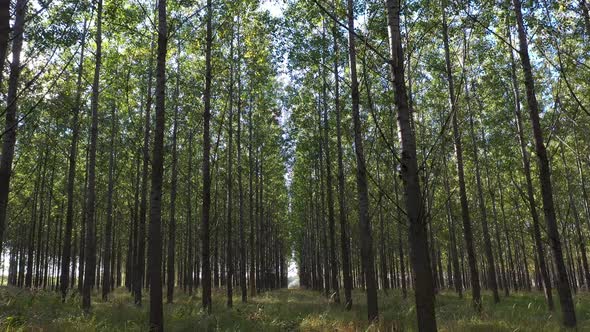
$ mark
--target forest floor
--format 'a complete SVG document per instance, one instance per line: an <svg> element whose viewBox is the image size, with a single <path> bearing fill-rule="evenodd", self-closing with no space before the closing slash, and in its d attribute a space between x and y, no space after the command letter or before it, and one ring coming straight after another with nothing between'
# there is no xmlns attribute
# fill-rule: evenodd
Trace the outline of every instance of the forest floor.
<svg viewBox="0 0 590 332"><path fill-rule="evenodd" d="M239 296L234 297L234 308L230 310L225 307L226 298L224 290L216 290L213 295L214 303L212 316L200 311L200 298L196 296L189 297L181 291L177 292L174 304L164 306L166 331L391 331L412 331L416 329L415 308L411 294L404 300L399 292L379 293L380 321L370 327L367 322L364 294L357 290L353 295L354 304L351 311L345 311L341 305L330 304L326 298L317 292L299 289L285 289L260 294L246 304L241 304ZM57 293L46 291L30 291L9 287L0 287L0 331L147 331L147 303L141 308L134 307L132 296L124 289L116 289L108 302L103 302L95 295L91 314L85 316L80 308L80 298L76 296L69 298L63 306ZM561 331L558 315L546 312L543 294L537 292L513 294L496 305L491 304L491 294L484 293L484 311L480 314L475 314L468 299L459 299L454 293L445 291L437 297L437 320L440 331ZM586 293L575 297L579 331L590 331L590 294Z"/></svg>

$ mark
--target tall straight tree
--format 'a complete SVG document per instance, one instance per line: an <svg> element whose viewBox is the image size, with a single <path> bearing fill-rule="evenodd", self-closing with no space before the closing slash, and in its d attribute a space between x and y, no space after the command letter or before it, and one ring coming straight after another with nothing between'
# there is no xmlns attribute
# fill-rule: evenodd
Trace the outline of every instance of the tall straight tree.
<svg viewBox="0 0 590 332"><path fill-rule="evenodd" d="M240 28L241 26L240 15L238 15L237 46L237 83L238 87L237 96L237 136L236 140L237 150L237 169L238 177L239 205L239 233L240 269L240 275L241 297L242 303L247 303L246 267L246 245L244 229L244 196L243 192L242 165L242 143L241 139L242 135L242 101L241 97L242 92L241 69L241 42Z"/></svg>
<svg viewBox="0 0 590 332"><path fill-rule="evenodd" d="M528 48L528 42L522 12L521 0L513 0L514 11L516 19L519 43L519 51L526 89L527 104L529 111L539 168L539 174L545 219L547 227L547 233L550 241L557 277L557 288L560 300L563 317L563 324L568 327L572 327L576 326L576 315L562 250L560 237L555 210L553 198L553 190L551 180L551 171L539 116L540 111L536 97L535 85Z"/></svg>
<svg viewBox="0 0 590 332"><path fill-rule="evenodd" d="M232 25L232 34L230 44L230 70L229 93L228 135L227 175L226 182L227 188L226 209L227 213L226 226L227 227L226 231L227 255L226 253L227 267L226 285L227 293L227 305L230 309L233 305L233 249L232 243L233 241L232 235L233 217L233 149L233 112L234 72L234 28Z"/></svg>
<svg viewBox="0 0 590 332"><path fill-rule="evenodd" d="M336 116L337 149L338 169L338 194L339 214L341 253L343 277L343 284L345 296L345 310L350 310L352 306L352 283L348 229L348 224L346 212L346 205L344 172L342 140L342 126L339 84L339 58L338 35L338 28L335 22L333 28L333 37L334 43L333 47L334 59L334 104Z"/></svg>
<svg viewBox="0 0 590 332"><path fill-rule="evenodd" d="M178 41L178 45L175 92L174 93L176 102L175 103L173 122L172 145L172 172L170 200L170 216L168 234L168 245L167 276L167 303L173 303L175 280L175 260L176 238L176 204L178 177L178 147L177 143L178 129L178 125L180 85L180 58L181 48L180 41Z"/></svg>
<svg viewBox="0 0 590 332"><path fill-rule="evenodd" d="M115 105L112 105L111 118L111 123L109 163L107 199L107 212L104 236L104 241L102 289L102 298L105 302L111 289L111 258L113 255L112 249L113 239L113 206L114 184L115 162L115 152L116 143L115 139L116 135L116 126L117 118Z"/></svg>
<svg viewBox="0 0 590 332"><path fill-rule="evenodd" d="M255 158L253 148L253 120L252 116L253 112L252 98L250 98L248 117L248 129L249 133L248 148L249 170L249 218L250 230L249 234L250 258L249 280L250 294L251 297L255 296L257 291L256 269L256 265L255 230L254 199L255 189L253 181L255 171L254 160ZM258 197L256 194L256 200Z"/></svg>
<svg viewBox="0 0 590 332"><path fill-rule="evenodd" d="M86 212L85 257L85 270L83 291L82 298L82 308L89 313L91 306L91 291L94 284L94 279L96 260L96 236L95 232L96 188L96 159L98 132L98 108L100 90L99 85L102 56L102 16L103 4L102 0L98 0L97 5L96 32L96 42L95 61L94 78L92 87L91 106L91 121L88 169L88 184L87 191Z"/></svg>
<svg viewBox="0 0 590 332"><path fill-rule="evenodd" d="M147 99L145 109L144 132L142 154L141 196L139 210L139 220L137 240L137 248L134 267L134 301L136 305L142 306L142 292L145 273L145 241L147 206L147 200L148 178L150 162L149 157L149 148L151 124L151 113L152 97L151 93L152 87L152 78L153 74L152 67L152 53L150 50L150 55L148 71L147 94ZM153 49L153 43L149 50Z"/></svg>
<svg viewBox="0 0 590 332"><path fill-rule="evenodd" d="M2 250L2 241L6 224L6 218L8 206L8 200L16 140L16 134L18 125L17 118L18 85L21 72L21 53L23 45L25 18L27 8L28 0L17 0L15 10L15 20L13 28L12 55L8 85L8 92L6 96L7 106L5 112L5 127L3 133L2 153L0 157L0 253ZM0 69L3 68L4 58L1 58L2 62ZM2 76L2 72L0 72L0 77Z"/></svg>
<svg viewBox="0 0 590 332"><path fill-rule="evenodd" d="M148 264L150 288L150 304L149 325L150 331L163 331L162 278L162 232L161 227L162 211L162 194L164 151L165 111L166 59L168 38L166 0L158 0L158 27L156 73L155 102L155 120L154 143L152 157L152 170L150 204L150 224L149 231Z"/></svg>
<svg viewBox="0 0 590 332"><path fill-rule="evenodd" d="M334 205L332 179L332 168L330 151L329 128L329 121L328 110L327 95L324 93L324 100L323 121L324 131L323 144L325 153L326 173L326 186L328 210L329 240L329 253L330 260L329 264L330 270L330 285L333 291L334 303L340 303L340 297L338 281L338 268L336 252L335 227ZM322 76L323 78L323 86L324 92L327 90L327 84L326 77L329 73L329 67L327 64L325 72Z"/></svg>
<svg viewBox="0 0 590 332"><path fill-rule="evenodd" d="M405 81L403 48L401 43L400 22L400 0L386 0L387 18L389 40L390 64L395 93L395 102L398 113L398 126L401 150L401 175L403 180L406 211L408 218L408 228L410 248L410 257L415 276L415 298L419 331L437 331L434 307L434 286L432 273L429 260L426 226L425 209L422 202L418 171L415 134L411 125L411 115Z"/></svg>
<svg viewBox="0 0 590 332"><path fill-rule="evenodd" d="M363 147L363 141L362 128L360 116L360 98L357 71L357 61L354 22L354 5L353 0L348 0L347 4L349 53L350 71L353 122L354 136L354 144L357 164L356 175L359 204L359 219L361 250L361 260L367 296L368 317L369 321L373 321L378 320L378 310L377 287L375 272L371 229L369 213L369 200L368 193L367 172Z"/></svg>
<svg viewBox="0 0 590 332"><path fill-rule="evenodd" d="M469 106L469 99L467 103L469 111L469 116L470 132L473 148L473 159L475 170L478 200L482 225L482 230L484 241L484 251L488 266L487 267L487 278L488 284L492 291L494 303L499 303L500 299L498 291L498 286L496 276L496 265L494 259L490 233L488 225L486 205L485 201L480 169L479 157L477 140L474 127L473 115ZM469 90L468 83L467 82L465 88L467 99Z"/></svg>
<svg viewBox="0 0 590 332"><path fill-rule="evenodd" d="M202 306L210 314L212 310L211 287L210 247L209 242L210 232L209 228L210 224L211 186L210 163L210 152L211 146L210 131L211 109L211 92L212 70L211 58L212 54L212 41L213 37L212 30L212 20L213 12L211 0L207 0L206 37L205 62L206 62L205 81L205 88L203 96L204 105L203 124L203 180L202 225L201 235L202 249Z"/></svg>
<svg viewBox="0 0 590 332"><path fill-rule="evenodd" d="M10 0L0 0L0 86L2 85L4 66L6 58L10 36Z"/></svg>
<svg viewBox="0 0 590 332"><path fill-rule="evenodd" d="M82 79L87 30L86 25L85 21L80 44L80 55L77 74L76 89L76 94L72 111L72 118L71 123L72 137L70 145L68 168L67 189L66 222L64 235L62 257L61 265L60 288L63 302L65 300L69 282L69 274L72 248L71 247L72 243L73 215L75 177L76 175L76 165L79 135L79 116L82 92Z"/></svg>
<svg viewBox="0 0 590 332"><path fill-rule="evenodd" d="M472 292L472 299L474 307L477 311L481 311L481 292L477 264L477 260L474 247L472 227L470 217L465 180L463 156L463 150L458 118L458 112L454 82L452 71L452 64L450 58L450 52L447 20L446 13L446 2L443 0L443 16L442 20L443 28L443 38L445 55L446 73L449 93L449 103L451 108L452 126L458 177L462 222L469 267Z"/></svg>
<svg viewBox="0 0 590 332"><path fill-rule="evenodd" d="M536 201L534 194L529 153L526 146L527 142L524 133L521 106L521 99L516 72L516 64L512 48L510 48L511 76L512 87L514 98L514 111L519 142L520 152L521 150L523 169L526 181L527 197L533 225L533 232L538 260L542 279L543 287L548 308L551 312L554 308L552 290L552 285L547 266L544 245L541 235L540 225ZM510 42L512 40L509 25L507 28Z"/></svg>

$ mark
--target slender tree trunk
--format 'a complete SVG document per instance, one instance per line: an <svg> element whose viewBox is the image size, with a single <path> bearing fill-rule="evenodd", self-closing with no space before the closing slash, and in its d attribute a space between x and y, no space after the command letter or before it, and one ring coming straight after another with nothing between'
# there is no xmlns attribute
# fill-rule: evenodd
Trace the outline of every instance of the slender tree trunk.
<svg viewBox="0 0 590 332"><path fill-rule="evenodd" d="M537 209L537 205L535 201L533 186L532 182L530 161L524 134L521 110L521 101L516 72L516 65L512 49L510 49L511 71L511 76L515 107L514 106L516 123L523 166L527 187L527 197L530 211L533 223L533 230L536 250L544 288L544 293L549 311L553 311L554 307L552 292L552 286L549 277L544 250L544 245L542 240ZM509 40L511 40L511 34L508 30Z"/></svg>
<svg viewBox="0 0 590 332"><path fill-rule="evenodd" d="M172 174L171 185L170 204L169 237L168 241L167 280L167 303L173 303L175 279L175 272L176 226L176 203L178 179L178 148L177 144L178 128L179 99L180 77L180 41L178 41L177 68L176 75L175 98L175 106L173 122L172 151Z"/></svg>
<svg viewBox="0 0 590 332"><path fill-rule="evenodd" d="M85 251L86 244L85 240L86 240L87 214L84 212L81 217L80 243L79 265L78 272L78 289L79 293L83 292L84 283L85 269L86 249ZM86 151L85 172L85 176L83 190L83 195L82 204L85 208L87 203L88 189L87 191L88 185L89 157L89 145L87 145Z"/></svg>
<svg viewBox="0 0 590 332"><path fill-rule="evenodd" d="M193 246L192 213L192 187L193 183L192 168L193 142L193 132L192 129L189 135L188 151L189 157L188 161L187 188L187 243L186 247L187 251L187 260L185 270L185 285L188 285L188 293L191 297L193 290L193 274L194 270L193 259L194 259L193 255L195 251Z"/></svg>
<svg viewBox="0 0 590 332"><path fill-rule="evenodd" d="M354 143L357 165L356 173L359 204L359 212L360 240L361 244L363 273L364 273L367 297L368 317L369 321L373 321L378 320L378 308L376 279L374 268L374 260L371 229L369 217L369 205L367 175L363 145L362 128L359 109L360 99L357 75L356 47L354 29L354 14L353 10L354 6L353 0L348 0L347 10L348 14L350 76L351 80L352 110L354 128Z"/></svg>
<svg viewBox="0 0 590 332"><path fill-rule="evenodd" d="M253 153L253 121L252 117L253 111L252 97L250 94L250 101L249 105L250 109L248 113L248 130L249 134L248 148L249 170L249 219L250 231L249 235L250 257L249 281L250 295L252 297L256 295L257 286L256 283L256 265L257 263L255 247L255 227L254 200L255 188L253 185L253 179L255 174L254 161L255 157Z"/></svg>
<svg viewBox="0 0 590 332"><path fill-rule="evenodd" d="M72 243L71 239L73 226L73 217L74 193L76 170L76 164L79 134L79 115L82 91L82 80L84 56L87 29L85 20L80 47L80 56L78 68L76 88L76 95L74 105L72 109L72 120L71 124L72 134L69 157L68 167L67 190L66 188L67 196L66 221L61 265L60 290L61 290L62 302L65 302L69 281L70 262L72 251L71 249Z"/></svg>
<svg viewBox="0 0 590 332"><path fill-rule="evenodd" d="M580 8L582 12L582 16L584 17L584 21L587 38L588 36L590 39L590 13L589 15L590 8L590 4L586 1L588 0L580 0Z"/></svg>
<svg viewBox="0 0 590 332"><path fill-rule="evenodd" d="M226 222L227 227L226 231L227 253L226 251L227 273L226 285L227 293L227 307L232 309L233 303L233 276L234 272L233 255L233 250L232 246L233 240L232 236L233 216L232 214L233 210L233 125L234 73L234 35L233 26L231 27L232 31L230 51L230 71L229 94L228 134L227 176L226 180L227 185L226 208L227 217Z"/></svg>
<svg viewBox="0 0 590 332"><path fill-rule="evenodd" d="M158 0L158 29L156 70L155 109L156 113L155 120L154 142L152 158L152 175L151 180L150 215L148 262L150 289L150 312L149 317L150 331L163 331L162 278L162 232L161 228L162 218L162 189L163 179L165 116L166 62L168 38L166 0Z"/></svg>
<svg viewBox="0 0 590 332"><path fill-rule="evenodd" d="M203 121L204 125L203 138L203 191L202 214L202 228L201 232L202 244L202 262L203 266L202 289L202 306L210 314L212 309L211 294L211 275L210 256L209 239L210 235L209 226L211 195L210 160L210 150L211 146L210 135L211 103L211 83L212 77L211 58L212 38L213 40L212 29L212 17L213 13L211 0L207 0L206 45L205 57L206 58L205 88L203 97L204 103L204 110Z"/></svg>
<svg viewBox="0 0 590 332"><path fill-rule="evenodd" d="M450 105L451 109L452 123L455 151L457 162L457 171L458 177L464 236L467 253L470 272L472 291L472 301L477 312L481 311L481 295L479 277L477 266L477 261L474 248L473 240L473 236L466 190L464 170L463 153L460 130L458 122L458 110L456 104L456 97L450 57L448 30L446 15L446 7L443 10L443 38L445 54L446 70L448 84Z"/></svg>
<svg viewBox="0 0 590 332"><path fill-rule="evenodd" d="M388 31L391 62L390 66L392 78L395 90L395 102L398 112L398 124L401 152L401 176L403 181L406 210L409 229L410 256L415 278L415 299L419 331L437 331L434 307L434 287L431 268L428 255L428 245L425 219L418 174L415 134L411 127L411 115L405 83L404 60L400 29L400 0L386 0Z"/></svg>
<svg viewBox="0 0 590 332"><path fill-rule="evenodd" d="M484 242L484 250L487 262L487 275L488 283L492 291L494 303L499 303L500 301L496 276L496 267L493 252L490 233L488 225L486 206L483 189L479 161L478 146L474 126L473 116L470 111L469 117L470 131L473 147L473 160L475 165L476 181L478 196L478 200L480 209Z"/></svg>
<svg viewBox="0 0 590 332"><path fill-rule="evenodd" d="M586 250L586 243L583 234L579 215L574 196L574 189L572 185L572 178L567 162L564 151L563 144L561 144L560 149L563 164L565 171L566 182L571 213L573 216L575 223L575 227L576 235L578 239L578 245L580 253L580 257L582 265L582 272L583 278L580 278L581 282L583 280L585 285L587 289L590 288L590 274L588 260Z"/></svg>
<svg viewBox="0 0 590 332"><path fill-rule="evenodd" d="M4 67L5 62L10 38L10 0L0 0L0 86L2 86Z"/></svg>
<svg viewBox="0 0 590 332"><path fill-rule="evenodd" d="M455 290L459 296L459 298L463 298L463 288L462 283L463 283L460 269L459 258L459 254L457 248L457 244L455 226L455 218L453 213L451 201L452 197L447 172L448 169L447 164L447 152L443 150L443 172L445 192L447 196L445 205L446 205L450 239L450 244L451 248L450 253L454 275L453 276L453 283Z"/></svg>
<svg viewBox="0 0 590 332"><path fill-rule="evenodd" d="M334 98L336 118L338 173L338 193L339 215L341 252L343 279L343 284L345 296L345 309L350 310L352 306L352 282L350 256L347 214L345 191L346 189L345 185L343 159L342 136L341 113L339 82L339 58L338 35L338 28L334 22L333 32L334 74Z"/></svg>
<svg viewBox="0 0 590 332"><path fill-rule="evenodd" d="M17 126L18 128L17 113L18 85L21 72L21 53L23 45L24 35L25 16L27 9L28 0L17 0L15 7L15 19L13 27L13 34L11 51L12 55L8 85L8 91L6 96L7 106L5 112L5 128L3 132L2 153L0 157L0 251L2 251L2 241L4 234L6 223L10 185L16 140ZM4 31L0 31L0 47L0 59L1 63L0 68L2 70L6 54L6 48L1 43L8 44L1 39L4 38ZM0 0L0 16L6 15L4 2L7 1L9 6L10 1L4 0ZM3 20L0 26L0 30L6 29ZM0 71L0 82L1 84L2 71Z"/></svg>
<svg viewBox="0 0 590 332"><path fill-rule="evenodd" d="M553 200L553 191L551 181L551 171L548 158L539 117L539 108L535 93L535 87L529 55L528 48L528 43L523 20L520 0L513 0L514 10L516 17L518 32L521 63L524 72L527 100L535 142L535 147L539 165L539 175L541 186L542 197L548 236L550 240L555 265L557 270L558 278L558 283L557 287L563 315L563 325L570 327L576 326L576 318L574 305L568 280L567 271L565 266Z"/></svg>
<svg viewBox="0 0 590 332"><path fill-rule="evenodd" d="M246 243L244 229L244 204L243 181L242 175L243 171L242 162L242 102L241 96L242 92L241 71L241 39L240 30L241 24L240 17L238 14L237 48L238 48L237 62L238 60L237 77L238 90L237 93L237 165L238 180L239 202L239 232L240 268L240 275L241 297L242 304L247 302L246 264Z"/></svg>
<svg viewBox="0 0 590 332"><path fill-rule="evenodd" d="M107 196L107 215L105 228L104 251L104 263L102 285L102 298L104 302L108 299L108 294L111 289L111 267L113 227L113 211L114 179L115 165L116 143L115 139L117 118L115 105L113 105L111 115L111 132L110 145L111 149L109 159L109 170Z"/></svg>
<svg viewBox="0 0 590 332"><path fill-rule="evenodd" d="M102 50L102 0L98 0L97 16L95 64L94 79L92 88L91 107L91 125L89 155L87 199L86 206L86 216L85 265L85 271L82 304L84 311L89 312L91 307L91 289L94 282L94 276L96 264L96 236L95 232L96 168L96 156L98 133L98 118L99 86Z"/></svg>
<svg viewBox="0 0 590 332"><path fill-rule="evenodd" d="M152 53L150 50L150 56L148 72L147 93L147 97L145 113L144 132L142 154L142 166L141 187L139 213L139 221L136 258L134 272L134 303L138 306L142 306L142 290L144 286L145 277L145 241L147 209L147 202L148 180L150 162L149 157L149 146L151 125L150 121L152 100L152 78L153 74L152 69ZM153 50L153 42L151 47Z"/></svg>

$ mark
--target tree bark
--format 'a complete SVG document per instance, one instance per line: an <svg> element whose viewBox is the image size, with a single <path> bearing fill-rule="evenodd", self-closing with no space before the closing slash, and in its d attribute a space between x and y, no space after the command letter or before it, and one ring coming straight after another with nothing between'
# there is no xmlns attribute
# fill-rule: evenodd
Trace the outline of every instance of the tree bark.
<svg viewBox="0 0 590 332"><path fill-rule="evenodd" d="M576 326L576 316L563 255L553 200L553 190L551 182L551 171L548 158L539 117L539 108L535 93L535 87L529 55L528 48L528 43L522 13L520 0L513 0L514 10L516 17L520 49L519 52L525 81L527 100L535 144L535 148L539 165L539 173L545 218L548 236L550 240L554 261L558 276L557 285L563 316L563 324L568 327L572 327Z"/></svg>
<svg viewBox="0 0 590 332"><path fill-rule="evenodd" d="M175 264L176 232L176 203L178 179L178 148L177 144L178 128L179 99L180 77L180 41L178 41L177 68L176 72L175 101L176 99L175 105L173 123L172 150L172 176L171 183L170 206L169 235L168 244L167 277L167 303L173 303L175 280Z"/></svg>
<svg viewBox="0 0 590 332"><path fill-rule="evenodd" d="M554 307L552 291L552 286L549 277L544 250L544 245L542 240L537 209L537 205L535 201L533 186L532 182L530 161L523 129L523 123L520 103L521 105L520 91L518 87L518 83L516 73L516 65L512 49L510 49L511 71L511 78L515 105L514 109L520 149L522 157L523 169L526 181L527 197L530 211L533 223L533 229L535 244L543 285L544 293L549 311L553 311ZM509 38L511 41L511 35L509 30Z"/></svg>
<svg viewBox="0 0 590 332"><path fill-rule="evenodd" d="M150 122L152 101L152 78L153 74L152 69L152 51L150 51L150 57L148 70L147 97L145 113L144 134L143 140L142 157L141 193L139 211L139 222L137 244L137 249L134 273L134 303L138 306L142 306L142 291L145 279L145 242L147 205L148 178L150 165L149 152L149 148L151 124ZM153 41L151 47L153 50Z"/></svg>
<svg viewBox="0 0 590 332"><path fill-rule="evenodd" d="M458 110L456 104L456 97L452 72L452 66L450 58L448 27L446 17L446 8L443 8L443 38L445 54L446 70L449 93L449 103L451 108L452 124L455 152L457 163L457 172L459 183L460 201L461 205L463 228L471 279L473 307L479 312L482 308L481 301L481 294L478 270L477 267L477 259L475 253L473 241L473 235L466 190L464 170L463 153L460 130L458 122Z"/></svg>
<svg viewBox="0 0 590 332"><path fill-rule="evenodd" d="M212 35L212 19L213 13L211 0L207 0L206 44L205 57L206 64L205 81L205 87L203 99L204 101L204 108L203 121L204 125L203 138L203 191L202 214L202 231L201 229L203 274L202 281L202 306L210 314L212 310L211 293L211 277L210 254L209 242L210 232L209 228L210 216L211 192L210 163L210 150L211 146L210 135L211 103L211 93L212 67L211 63Z"/></svg>
<svg viewBox="0 0 590 332"><path fill-rule="evenodd" d="M4 70L4 66L7 54L8 46L10 38L10 0L0 0L0 86L2 86L3 74Z"/></svg>
<svg viewBox="0 0 590 332"><path fill-rule="evenodd" d="M98 111L100 74L102 53L102 12L103 4L102 0L98 0L97 9L96 45L94 79L92 88L91 107L91 124L89 154L88 173L88 181L86 211L85 269L84 284L82 298L82 306L85 312L89 312L91 307L91 289L94 282L94 278L96 263L96 236L95 232L96 186L96 157L98 133Z"/></svg>
<svg viewBox="0 0 590 332"><path fill-rule="evenodd" d="M483 237L484 237L484 250L487 262L487 276L488 282L493 294L494 303L499 303L500 299L498 291L498 286L496 276L496 268L488 223L486 207L479 163L478 146L474 126L473 115L470 111L469 117L470 131L473 147L473 161L475 166L476 180L478 199L481 216ZM468 90L466 85L466 94Z"/></svg>
<svg viewBox="0 0 590 332"><path fill-rule="evenodd" d="M352 306L352 283L349 241L346 200L345 193L346 188L345 185L343 160L341 110L339 84L339 58L338 35L338 28L334 22L333 30L334 76L334 98L336 118L337 149L338 169L338 193L339 215L341 252L343 279L343 284L345 296L345 310L350 310Z"/></svg>
<svg viewBox="0 0 590 332"><path fill-rule="evenodd" d="M77 77L75 102L72 111L72 120L71 124L72 134L69 157L69 166L68 170L67 187L66 191L67 195L66 220L61 266L60 289L61 290L62 302L65 302L69 281L69 276L71 255L73 220L74 191L76 171L76 164L79 135L79 118L82 90L82 78L87 29L85 20L80 47L80 54Z"/></svg>
<svg viewBox="0 0 590 332"><path fill-rule="evenodd" d="M115 105L112 105L111 120L111 130L109 162L108 187L107 192L107 215L105 228L104 251L104 263L102 285L102 298L104 302L108 299L108 294L111 289L111 263L113 238L113 205L114 185L114 181L116 145L115 139L117 118Z"/></svg>
<svg viewBox="0 0 590 332"><path fill-rule="evenodd" d="M227 297L227 307L232 309L233 303L233 276L234 272L233 265L233 250L232 246L233 240L232 236L233 216L232 211L233 213L233 126L234 72L234 36L233 25L231 26L232 32L230 44L230 71L229 94L228 134L227 176L226 181L227 188L226 199L226 235L227 249L226 253L227 271L226 283Z"/></svg>
<svg viewBox="0 0 590 332"><path fill-rule="evenodd" d="M238 60L237 77L238 90L237 94L237 164L238 181L239 201L239 232L240 268L240 275L241 297L242 304L247 302L246 264L246 243L244 229L244 203L243 182L242 171L243 173L242 160L242 101L241 97L242 92L241 71L241 39L240 30L241 24L240 17L238 14L237 48L238 48L237 62Z"/></svg>
<svg viewBox="0 0 590 332"><path fill-rule="evenodd" d="M357 73L356 47L354 29L354 7L353 0L348 0L348 30L350 71L354 136L354 144L357 164L356 175L359 204L359 219L361 250L361 259L365 281L367 297L368 317L369 321L374 321L378 320L378 308L376 279L374 268L374 260L371 229L369 217L369 202L368 193L367 172L363 147L362 127L360 117L360 100Z"/></svg>
<svg viewBox="0 0 590 332"><path fill-rule="evenodd" d="M151 180L150 215L148 262L150 289L150 310L149 317L150 331L163 331L162 278L162 236L161 225L162 195L164 152L165 112L166 64L168 38L166 0L158 0L158 26L157 49L155 101L155 109L156 113L155 120L154 143L152 157L152 175Z"/></svg>
<svg viewBox="0 0 590 332"><path fill-rule="evenodd" d="M395 90L395 102L398 113L398 126L401 151L401 175L404 187L404 191L410 247L410 258L414 272L415 290L415 298L418 327L420 331L437 331L434 307L434 289L432 273L428 255L428 245L425 219L418 174L415 134L411 126L411 113L408 103L408 97L405 84L404 60L400 29L400 0L386 0L387 18L389 40L390 64L391 74Z"/></svg>
<svg viewBox="0 0 590 332"><path fill-rule="evenodd" d="M12 55L8 85L8 91L6 96L7 106L5 112L5 128L3 132L2 153L0 157L0 253L2 250L2 242L6 225L8 202L12 172L12 167L16 142L17 126L18 128L17 113L18 85L21 72L21 53L23 45L24 35L25 16L27 9L28 0L17 0L15 7L15 19L13 28ZM4 17L5 13L4 3L0 3L0 15ZM4 52L4 57L0 57L1 64L0 69L3 67L6 50L0 49L0 52ZM6 26L0 26L0 29L6 29ZM1 82L2 71L0 71L0 84ZM5 42L0 39L0 43ZM0 0L3 2L7 0Z"/></svg>

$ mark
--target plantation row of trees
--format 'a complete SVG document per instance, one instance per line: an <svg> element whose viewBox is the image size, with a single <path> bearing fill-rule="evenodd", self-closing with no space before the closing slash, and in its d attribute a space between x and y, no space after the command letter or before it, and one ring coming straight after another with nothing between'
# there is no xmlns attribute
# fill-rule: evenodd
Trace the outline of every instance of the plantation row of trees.
<svg viewBox="0 0 590 332"><path fill-rule="evenodd" d="M574 295L590 287L587 243L590 232L590 204L586 179L589 167L589 69L586 64L589 55L588 4L584 2L458 1L328 1L291 1L285 13L293 85L287 88L292 115L289 130L295 139L291 210L295 251L302 285L325 292L350 310L352 288L365 288L369 320L378 318L377 290L400 289L404 297L414 288L419 330L436 331L434 300L439 291L452 288L460 298L469 290L475 311L493 303L482 303L482 289L490 290L496 303L513 292L539 290L545 293L547 310L553 311L559 301L564 326L576 326Z"/></svg>
<svg viewBox="0 0 590 332"><path fill-rule="evenodd" d="M163 300L172 303L176 286L191 295L199 286L203 309L212 313L211 288L224 287L229 308L236 293L244 301L262 291L287 286L289 260L296 258L301 286L317 289L350 311L353 288L365 289L369 321L379 318L378 291L399 288L404 298L413 289L419 330L436 331L435 296L441 289L453 289L461 298L468 290L476 312L483 308L482 288L492 291L494 303L516 291L543 290L550 312L559 300L564 326L576 326L574 296L590 287L587 242L590 231L590 202L585 178L589 167L589 56L590 24L587 1L541 2L351 0L341 1L297 0L271 4L282 8L282 14L272 16L259 1L60 1L0 0L0 88L5 119L0 166L0 232L2 260L8 261L7 282L18 287L55 289L64 301L81 301L84 311L91 311L93 288L107 301L113 288L126 286L140 306L149 291L150 329L163 330Z"/></svg>
<svg viewBox="0 0 590 332"><path fill-rule="evenodd" d="M149 290L150 326L155 330L163 330L162 313L163 288L167 302L173 302L175 286L191 294L200 286L204 308L211 312L211 288L225 287L228 293L227 304L231 306L234 291L245 300L261 291L287 286L287 273L290 250L286 227L287 191L284 179L285 159L282 150L283 134L280 124L281 108L274 35L279 22L260 9L257 1L190 3L183 2L63 1L52 3L21 0L1 2L12 18L10 29L2 28L2 54L12 58L2 71L3 113L7 117L3 133L0 237L8 284L20 287L58 290L65 302L79 292L84 311L91 311L93 288L107 301L113 288L127 286L139 307L146 298L143 293Z"/></svg>

